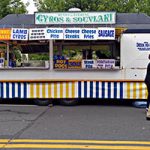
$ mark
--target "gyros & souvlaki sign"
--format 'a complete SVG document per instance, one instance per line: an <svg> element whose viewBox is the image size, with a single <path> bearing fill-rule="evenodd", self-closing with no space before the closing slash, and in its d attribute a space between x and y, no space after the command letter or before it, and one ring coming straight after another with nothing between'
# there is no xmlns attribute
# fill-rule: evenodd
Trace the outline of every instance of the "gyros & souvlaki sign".
<svg viewBox="0 0 150 150"><path fill-rule="evenodd" d="M58 12L54 13L35 13L35 24L115 24L116 22L116 13L114 12L63 12Z"/></svg>

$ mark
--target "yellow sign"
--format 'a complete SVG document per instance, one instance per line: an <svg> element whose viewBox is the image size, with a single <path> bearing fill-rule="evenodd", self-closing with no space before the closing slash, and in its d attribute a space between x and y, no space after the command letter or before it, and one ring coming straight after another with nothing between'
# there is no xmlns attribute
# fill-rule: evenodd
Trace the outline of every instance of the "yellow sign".
<svg viewBox="0 0 150 150"><path fill-rule="evenodd" d="M67 65L68 61L66 60L55 60L54 63L54 68L57 69L67 69Z"/></svg>
<svg viewBox="0 0 150 150"><path fill-rule="evenodd" d="M81 60L68 60L68 69L81 69L82 65L82 64Z"/></svg>
<svg viewBox="0 0 150 150"><path fill-rule="evenodd" d="M0 40L10 40L11 38L11 29L0 29Z"/></svg>

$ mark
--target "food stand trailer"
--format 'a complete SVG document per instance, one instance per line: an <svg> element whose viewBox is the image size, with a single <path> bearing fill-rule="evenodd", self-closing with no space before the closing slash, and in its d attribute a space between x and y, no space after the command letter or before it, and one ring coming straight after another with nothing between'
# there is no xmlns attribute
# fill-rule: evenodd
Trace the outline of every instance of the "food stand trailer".
<svg viewBox="0 0 150 150"><path fill-rule="evenodd" d="M143 14L117 14L114 12L59 12L55 13L36 13L33 15L8 15L0 21L0 41L1 47L0 52L1 56L0 61L0 98L5 99L19 98L26 99L34 99L37 104L42 105L48 105L50 100L59 99L62 104L69 105L73 105L77 103L79 99L84 98L115 99L146 99L147 92L144 80L150 47L150 31L148 26L150 23L150 19ZM121 20L124 15L125 24ZM143 19L141 23L139 19Z"/></svg>

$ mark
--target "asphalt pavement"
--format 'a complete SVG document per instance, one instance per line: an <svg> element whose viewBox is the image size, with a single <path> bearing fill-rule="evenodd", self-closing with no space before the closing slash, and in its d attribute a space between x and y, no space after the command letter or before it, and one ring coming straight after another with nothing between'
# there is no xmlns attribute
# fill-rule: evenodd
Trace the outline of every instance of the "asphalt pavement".
<svg viewBox="0 0 150 150"><path fill-rule="evenodd" d="M27 105L23 103L7 104L3 102L0 105L0 148L3 149L7 148L16 149L23 149L26 145L26 148L33 149L55 149L53 148L60 149L79 149L106 149L111 147L117 149L122 146L126 147L126 149L136 148L137 149L146 149L150 148L150 121L146 120L145 108L137 108L132 106L131 103L126 103L98 102L89 102L84 102L80 103L80 105L72 107L67 107L56 104L53 106L48 106L42 107L34 105L32 102ZM44 147L40 147L41 144ZM113 146L117 146L116 148Z"/></svg>

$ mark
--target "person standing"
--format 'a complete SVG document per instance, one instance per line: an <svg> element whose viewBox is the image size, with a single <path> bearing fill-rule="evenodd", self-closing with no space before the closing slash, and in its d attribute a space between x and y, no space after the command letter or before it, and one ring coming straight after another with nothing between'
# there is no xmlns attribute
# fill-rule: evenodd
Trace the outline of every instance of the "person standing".
<svg viewBox="0 0 150 150"><path fill-rule="evenodd" d="M147 87L148 92L147 103L146 109L147 115L147 119L150 119L150 107L149 109L150 101L150 62L149 62L147 66L147 70L145 79L145 83ZM150 53L148 57L149 59L150 60Z"/></svg>

